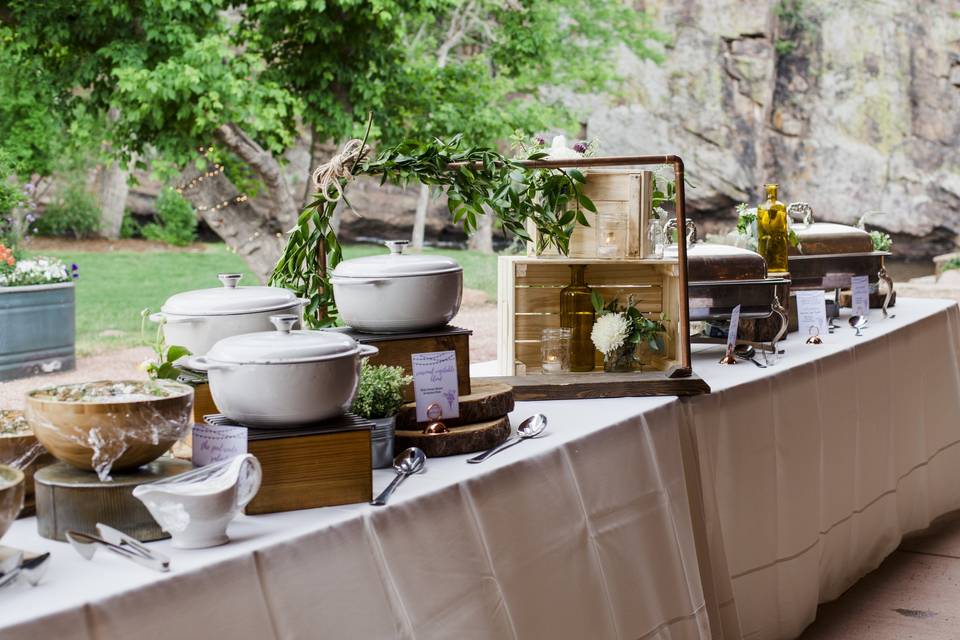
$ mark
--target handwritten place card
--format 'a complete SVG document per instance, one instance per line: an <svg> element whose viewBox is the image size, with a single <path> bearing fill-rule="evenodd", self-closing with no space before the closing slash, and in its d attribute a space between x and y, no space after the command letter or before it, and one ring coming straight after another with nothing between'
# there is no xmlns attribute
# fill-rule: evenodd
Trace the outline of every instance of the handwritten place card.
<svg viewBox="0 0 960 640"><path fill-rule="evenodd" d="M727 337L727 346L728 352L733 350L735 348L738 336L739 320L741 309L741 305L737 305L732 311L730 320L730 324Z"/></svg>
<svg viewBox="0 0 960 640"><path fill-rule="evenodd" d="M828 327L826 315L825 291L819 290L814 291L796 291L796 298L798 321L798 326L801 336L808 336L815 335L826 336L828 332Z"/></svg>
<svg viewBox="0 0 960 640"><path fill-rule="evenodd" d="M418 423L459 417L459 400L456 355L455 351L438 352L412 354L412 368L417 417Z"/></svg>
<svg viewBox="0 0 960 640"><path fill-rule="evenodd" d="M869 281L868 276L855 276L851 277L852 305L852 310L854 315L861 315L865 316L869 314Z"/></svg>
<svg viewBox="0 0 960 640"><path fill-rule="evenodd" d="M246 427L219 425L195 424L192 431L192 461L195 466L201 466L230 459L238 455L247 453L247 431Z"/></svg>

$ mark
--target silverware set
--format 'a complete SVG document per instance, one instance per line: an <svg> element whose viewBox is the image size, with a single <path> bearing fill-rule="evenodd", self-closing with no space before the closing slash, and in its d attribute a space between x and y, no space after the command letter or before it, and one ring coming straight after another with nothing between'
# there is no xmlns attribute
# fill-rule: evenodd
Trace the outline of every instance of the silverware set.
<svg viewBox="0 0 960 640"><path fill-rule="evenodd" d="M72 530L67 531L65 535L68 541L75 550L87 560L91 560L99 547L130 561L158 572L164 572L169 571L170 561L168 557L147 547L137 540L126 534L101 523L96 525L99 536Z"/></svg>

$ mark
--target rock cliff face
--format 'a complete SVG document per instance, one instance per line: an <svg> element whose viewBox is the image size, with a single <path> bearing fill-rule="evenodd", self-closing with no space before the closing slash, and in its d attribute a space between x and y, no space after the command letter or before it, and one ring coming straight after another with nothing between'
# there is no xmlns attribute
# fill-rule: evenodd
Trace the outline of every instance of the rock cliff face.
<svg viewBox="0 0 960 640"><path fill-rule="evenodd" d="M780 182L784 201L810 201L817 219L853 223L866 211L885 212L868 217L868 224L894 233L899 255L931 255L951 249L960 230L960 0L768 0L647 0L643 4L658 28L673 37L662 65L624 58L621 71L628 80L628 90L619 105L596 105L588 122L589 135L600 139L603 154L676 153L684 158L692 187L687 192L694 219L707 229L732 225L736 202L758 202L763 182Z"/></svg>

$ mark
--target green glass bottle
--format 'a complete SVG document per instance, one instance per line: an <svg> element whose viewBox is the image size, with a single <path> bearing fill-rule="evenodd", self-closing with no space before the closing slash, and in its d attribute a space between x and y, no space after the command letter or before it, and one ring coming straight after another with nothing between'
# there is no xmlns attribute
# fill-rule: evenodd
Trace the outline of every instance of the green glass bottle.
<svg viewBox="0 0 960 640"><path fill-rule="evenodd" d="M560 308L561 312L561 327L570 329L570 371L575 372L593 371L595 363L595 349L591 339L591 333L595 318L592 300L592 291L586 283L585 277L586 265L571 265L571 280L569 285L561 290Z"/></svg>
<svg viewBox="0 0 960 640"><path fill-rule="evenodd" d="M765 259L769 273L782 273L788 271L788 224L786 206L778 200L778 184L766 184L764 188L766 193L766 201L757 207L757 217L758 253Z"/></svg>

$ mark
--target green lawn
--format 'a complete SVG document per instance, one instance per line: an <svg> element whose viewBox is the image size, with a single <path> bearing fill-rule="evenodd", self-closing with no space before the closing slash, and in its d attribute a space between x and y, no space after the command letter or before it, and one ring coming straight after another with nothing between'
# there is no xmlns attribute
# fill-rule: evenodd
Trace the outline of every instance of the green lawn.
<svg viewBox="0 0 960 640"><path fill-rule="evenodd" d="M155 312L171 294L187 290L219 286L216 275L222 272L241 272L246 274L245 283L255 282L242 259L226 250L224 245L209 243L203 253L173 252L42 252L60 258L68 264L76 262L80 269L80 278L77 282L77 348L80 355L142 344L140 333L140 311L146 307ZM426 249L427 252L453 256L464 268L466 287L484 290L493 299L496 295L496 261L494 257L468 251ZM372 245L353 245L345 247L345 257L350 258L382 252L383 248ZM148 338L151 334L152 323L148 323Z"/></svg>

